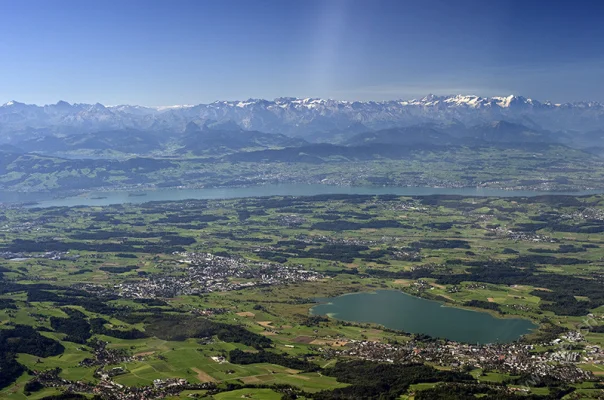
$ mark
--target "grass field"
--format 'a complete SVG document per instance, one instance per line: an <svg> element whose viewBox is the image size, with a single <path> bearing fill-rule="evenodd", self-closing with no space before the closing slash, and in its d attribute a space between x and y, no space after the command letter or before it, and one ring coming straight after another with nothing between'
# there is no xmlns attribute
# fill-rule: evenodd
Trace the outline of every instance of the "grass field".
<svg viewBox="0 0 604 400"><path fill-rule="evenodd" d="M273 341L271 351L307 359L325 368L337 362L323 356L355 339L404 344L412 336L369 324L343 324L332 319L313 323L308 311L318 300L354 292L388 288L501 317L524 317L543 327L548 324L579 330L586 335L581 345L604 345L604 334L584 328L604 324L604 294L574 286L572 298L558 301L548 293L564 295L564 286L556 285L556 278L573 284L578 277L588 284L601 280L604 263L604 238L597 231L604 226L604 199L597 196L577 198L512 199L443 197L344 196L319 198L277 198L201 201L61 209L2 210L3 224L0 241L2 250L38 254L39 258L3 262L2 278L23 285L51 284L61 296L61 288L86 284L115 295L103 302L122 313L106 314L75 304L67 305L90 318L103 317L109 329L145 331L147 323L124 320L123 313L164 313L172 315L195 315L200 310L223 310L208 316L214 322L240 326ZM126 371L112 380L125 386L148 386L156 379L181 378L197 383L288 384L312 393L347 385L318 372L303 372L275 364L259 363L247 365L215 362L211 357L225 356L232 350L259 351L250 345L213 339L166 340L158 338L124 339L95 333L111 350L119 349L143 359L115 364ZM164 296L165 305L150 305L120 296L116 288L125 281L144 285L152 277L184 279L188 271L180 250L227 255L261 263L272 262L323 273L321 280L257 286L260 278L232 277L228 282L255 284L240 290ZM20 352L16 361L33 371L61 367L60 377L75 381L98 382L93 368L79 365L81 361L94 356L90 346L67 341L67 334L53 329L52 318L68 318L64 305L53 301L31 301L24 290L0 294L0 300L14 300L16 308L0 309L0 330L8 330L18 323L41 329L40 335L60 342L66 349L60 356L40 357ZM251 388L216 394L215 398L281 398L272 390ZM475 270L488 271L501 266L529 274L515 282L501 281L486 273L475 279ZM29 379L25 374L1 391L5 398L24 399L23 386ZM483 383L501 383L511 376L490 372L475 377ZM603 375L599 364L585 360L579 366L599 377ZM68 250L58 259L40 257L46 251ZM584 396L596 396L597 388L577 386ZM40 398L55 392L55 388L33 393L31 398ZM420 382L409 388L410 393L432 387ZM450 276L468 277L450 284L445 279ZM113 267L133 267L127 272L111 272ZM546 393L535 387L535 394ZM543 276L553 277L540 283Z"/></svg>

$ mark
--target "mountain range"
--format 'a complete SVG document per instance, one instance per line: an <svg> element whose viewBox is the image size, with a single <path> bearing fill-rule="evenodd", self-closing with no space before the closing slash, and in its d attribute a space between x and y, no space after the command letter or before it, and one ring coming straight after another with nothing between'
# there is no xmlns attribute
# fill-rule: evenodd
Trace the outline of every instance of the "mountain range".
<svg viewBox="0 0 604 400"><path fill-rule="evenodd" d="M278 149L303 147L311 150L345 155L352 152L341 147L370 147L390 155L391 151L379 145L414 146L460 146L550 144L565 145L600 155L604 153L604 105L595 102L556 104L538 101L519 96L495 97L429 95L419 100L371 102L355 102L315 99L280 98L273 100L223 101L192 106L147 107L126 105L106 106L99 104L72 104L62 101L52 105L38 106L12 101L0 106L0 149L13 153L35 153L70 158L126 158L134 156L207 156L214 157L252 151L268 151L271 156L285 157L290 152L274 153ZM332 144L340 147L316 147L313 143ZM249 156L233 156L245 159Z"/></svg>
<svg viewBox="0 0 604 400"><path fill-rule="evenodd" d="M505 97L484 97L468 95L440 96L429 95L421 99L388 101L343 101L318 99L278 98L274 100L219 101L207 104L160 107L148 107L127 105L107 106L100 104L71 104L61 100L55 104L40 106L10 101L0 107L0 141L9 142L20 136L85 133L114 130L131 129L155 132L182 132L190 121L202 126L208 121L226 122L231 121L244 130L256 131L314 138L326 133L332 136L347 130L374 130L431 123L445 125L461 124L471 126L502 120L524 125L530 128L557 131L575 131L584 132L604 129L604 105L596 102L581 102L556 104L513 95Z"/></svg>
<svg viewBox="0 0 604 400"><path fill-rule="evenodd" d="M380 102L353 102L313 99L252 100L244 102L218 102L204 105L163 107L115 106L60 103L44 106L10 102L0 107L0 189L26 191L137 187L144 185L163 187L198 185L220 186L286 182L403 185L479 185L505 181L507 187L561 184L563 189L591 187L601 181L587 178L600 170L604 153L604 105L593 103L552 104L514 96L486 98L474 96L427 97L419 100ZM384 165L404 165L403 171L392 171Z"/></svg>

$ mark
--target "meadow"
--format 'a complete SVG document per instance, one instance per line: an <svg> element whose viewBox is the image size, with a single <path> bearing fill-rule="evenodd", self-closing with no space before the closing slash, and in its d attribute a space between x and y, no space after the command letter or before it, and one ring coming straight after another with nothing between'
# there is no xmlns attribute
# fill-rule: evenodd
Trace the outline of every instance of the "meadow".
<svg viewBox="0 0 604 400"><path fill-rule="evenodd" d="M350 323L308 314L317 300L348 293L388 288L443 302L447 305L491 313L499 318L518 317L531 319L540 328L521 340L538 344L535 352L553 352L543 337L555 338L568 331L580 331L585 339L573 350L583 355L587 346L604 345L604 294L602 290L604 251L604 197L545 196L533 198L467 198L455 196L402 197L386 196L327 195L308 197L282 197L133 204L99 207L49 208L6 208L0 212L0 255L6 255L0 270L0 332L8 332L20 325L32 326L40 335L65 347L60 354L45 356L16 351L14 360L26 370L39 371L60 368L59 377L71 381L100 383L98 369L121 371L110 379L117 384L132 387L153 386L156 379L183 378L194 383L214 383L218 390L183 390L178 396L212 396L217 399L246 398L284 398L294 387L298 396L322 398L332 391L355 387L331 368L344 361L336 352L356 341L404 343L421 338L372 324ZM149 301L123 294L123 284L146 286L151 282L176 282L187 280L189 264L182 261L185 253L210 253L228 260L245 260L252 265L267 263L320 273L318 280L268 283L259 277L231 277L228 282L242 286L235 290L202 290L194 284ZM593 374L592 381L559 385L574 388L570 396L594 397L602 395L597 382L604 372L600 359L583 357L577 365ZM229 361L234 349L253 354L267 352L282 355L281 365L268 363L237 364ZM3 398L23 400L25 384L36 377L23 372L0 390ZM514 375L476 369L469 378L494 387L506 382L512 388ZM428 381L398 382L399 392L412 399L414 393L435 387L430 371L422 371ZM94 338L106 342L114 361L88 366L84 361L95 358ZM194 330L187 338L176 337L153 318L168 318ZM84 327L83 340L74 342L74 331L61 331L60 323ZM43 398L66 389L45 387L27 398ZM548 396L548 387L530 387L534 396ZM96 318L103 318L102 328L85 328ZM293 368L289 365L316 365L316 371Z"/></svg>

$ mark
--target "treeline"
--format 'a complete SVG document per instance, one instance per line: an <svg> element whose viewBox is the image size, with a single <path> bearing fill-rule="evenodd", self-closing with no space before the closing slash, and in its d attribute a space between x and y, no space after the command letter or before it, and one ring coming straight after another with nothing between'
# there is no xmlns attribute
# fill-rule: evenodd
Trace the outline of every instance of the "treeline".
<svg viewBox="0 0 604 400"><path fill-rule="evenodd" d="M341 201L350 204L361 204L376 199L375 195L338 194L323 194L305 197L302 199L299 197L294 196L274 197L266 197L254 199L245 199L245 202L241 200L240 204L250 207L257 207L261 209L274 209L294 207L307 207L309 203L333 201ZM378 199L384 196L377 196Z"/></svg>
<svg viewBox="0 0 604 400"><path fill-rule="evenodd" d="M455 274L445 274L426 268L419 268L412 271L391 271L368 268L364 272L369 275L386 279L410 279L435 278L437 283L443 285L458 285L465 281L479 282L500 285L512 285L520 283L532 286L550 289L552 291L536 290L530 293L541 298L540 308L545 311L551 311L559 315L579 316L588 314L591 309L604 305L604 293L598 281L570 275L564 275L542 272L536 268L534 264L550 262L550 256L534 255L518 257L505 261L464 261L463 264L469 266L465 273ZM558 265L574 264L586 262L572 258L561 258L551 257L556 260ZM588 301L578 301L574 296L588 297ZM485 304L476 303L477 307L492 307Z"/></svg>
<svg viewBox="0 0 604 400"><path fill-rule="evenodd" d="M340 221L318 222L311 225L310 229L314 229L328 231L338 231L350 230L371 229L394 228L401 228L412 229L412 226L403 224L395 220L382 220L374 219L367 222L357 222L341 220Z"/></svg>
<svg viewBox="0 0 604 400"><path fill-rule="evenodd" d="M87 320L86 315L77 310L69 308L63 308L62 310L70 316L66 318L56 317L52 316L50 319L50 326L56 331L67 335L64 340L76 343L83 344L93 335L90 333L91 327Z"/></svg>
<svg viewBox="0 0 604 400"><path fill-rule="evenodd" d="M572 245L560 244L557 249L535 248L529 248L528 251L536 253L548 253L561 254L574 253L585 252L587 251L585 246L580 247Z"/></svg>
<svg viewBox="0 0 604 400"><path fill-rule="evenodd" d="M122 258L134 259L138 258L137 256L133 254L123 253L118 253L114 255L117 256L115 257Z"/></svg>
<svg viewBox="0 0 604 400"><path fill-rule="evenodd" d="M191 338L202 338L216 336L222 341L234 343L241 343L259 349L271 347L272 341L265 336L254 333L240 326L211 321L208 319L186 315L181 315L162 313L155 314L139 313L131 313L119 317L123 320L129 323L144 323L146 333L164 340L182 341Z"/></svg>
<svg viewBox="0 0 604 400"><path fill-rule="evenodd" d="M175 233L172 232L140 232L132 230L133 231L120 230L122 231L112 231L100 230L98 231L83 231L70 235L70 238L77 240L109 240L117 238L150 238L170 235Z"/></svg>
<svg viewBox="0 0 604 400"><path fill-rule="evenodd" d="M562 219L559 213L546 213L539 215L530 217L531 220L536 222L522 223L516 223L514 230L535 232L542 229L546 229L559 232L580 233L584 233L588 234L593 233L599 233L604 232L604 224L598 220L589 220L572 224L560 222Z"/></svg>
<svg viewBox="0 0 604 400"><path fill-rule="evenodd" d="M523 255L509 261L517 263L515 265L522 264L538 264L547 265L545 264L554 265L568 265L585 264L590 262L588 261L570 257L558 257L554 256L534 255Z"/></svg>
<svg viewBox="0 0 604 400"><path fill-rule="evenodd" d="M521 396L511 393L506 390L499 389L486 385L472 385L454 384L447 384L437 385L436 387L418 391L415 395L415 400L461 400L474 399L480 397L492 400L557 400L574 391L574 388L551 388L550 393L546 395L524 394Z"/></svg>
<svg viewBox="0 0 604 400"><path fill-rule="evenodd" d="M41 400L87 400L89 399L86 395L70 392L66 392L56 395L46 396L40 399ZM97 395L96 394L93 398L93 400L100 400L103 398Z"/></svg>
<svg viewBox="0 0 604 400"><path fill-rule="evenodd" d="M344 263L352 263L357 258L367 261L372 261L393 253L387 249L374 250L364 254L362 252L371 250L367 246L363 245L347 244L326 244L320 247L305 249L308 245L302 242L292 241L281 241L277 244L292 243L290 247L284 248L279 251L269 250L262 250L255 253L266 259L278 262L285 262L289 257L304 258L313 258L334 261L338 261Z"/></svg>
<svg viewBox="0 0 604 400"><path fill-rule="evenodd" d="M325 214L320 214L315 217L331 221L341 219L352 219L367 220L371 220L377 216L373 214L361 213L353 211L335 211L331 210L324 213Z"/></svg>
<svg viewBox="0 0 604 400"><path fill-rule="evenodd" d="M245 365L259 363L267 363L279 365L289 368L299 370L306 372L311 372L320 370L319 366L306 360L302 360L288 355L275 353L263 350L256 353L246 352L237 349L229 351L229 360L231 363Z"/></svg>
<svg viewBox="0 0 604 400"><path fill-rule="evenodd" d="M475 380L472 376L465 372L453 371L441 371L427 365L417 364L390 364L361 360L351 361L339 361L334 367L322 370L323 375L334 377L340 382L350 384L347 387L321 391L310 396L315 400L339 399L343 400L350 399L397 399L408 391L411 384L424 383L436 383L435 387L417 391L414 399L423 400L463 400L480 397L496 400L517 400L519 397L505 389L506 382L499 384L482 384ZM520 398L531 400L550 400L559 399L574 391L574 388L564 386L558 381L545 378L541 383L541 387L549 387L550 393L546 395L525 394ZM515 384L524 382L519 379L511 383Z"/></svg>
<svg viewBox="0 0 604 400"><path fill-rule="evenodd" d="M411 271L392 271L377 269L368 268L364 271L367 275L386 279L419 279L424 278L433 277L433 274L432 270L425 268L418 268Z"/></svg>
<svg viewBox="0 0 604 400"><path fill-rule="evenodd" d="M163 244L150 244L146 242L129 241L124 243L101 243L95 242L91 243L77 242L70 242L48 239L31 240L27 239L14 239L11 243L0 248L0 251L13 252L17 253L22 252L49 252L54 251L61 252L76 251L130 253L163 253L182 252L186 250L182 247L178 246L172 246L167 243Z"/></svg>
<svg viewBox="0 0 604 400"><path fill-rule="evenodd" d="M343 244L328 244L318 248L311 248L305 251L291 249L292 253L294 253L297 258L315 258L349 263L354 261L354 258L362 257L361 252L369 250L369 247L363 245Z"/></svg>
<svg viewBox="0 0 604 400"><path fill-rule="evenodd" d="M223 216L211 215L205 215L197 213L180 213L178 214L164 214L164 217L160 218L153 222L159 223L172 224L195 223L205 223L218 221L223 220L228 220L228 218ZM163 214L160 210L159 214Z"/></svg>
<svg viewBox="0 0 604 400"><path fill-rule="evenodd" d="M32 393L44 389L44 385L38 380L37 379L33 379L29 381L24 385L24 390L23 390L25 395L28 396Z"/></svg>
<svg viewBox="0 0 604 400"><path fill-rule="evenodd" d="M591 326L589 327L589 331L595 333L604 333L604 325L599 325L597 326Z"/></svg>
<svg viewBox="0 0 604 400"><path fill-rule="evenodd" d="M109 329L104 326L110 322L102 318L93 318L89 321L92 333L96 334L100 334L120 339L129 339L127 340L139 339L148 337L147 334L137 329L133 328L129 330Z"/></svg>
<svg viewBox="0 0 604 400"><path fill-rule="evenodd" d="M464 281L471 281L503 285L510 285L521 283L532 286L547 288L553 291L536 290L530 293L543 299L540 305L540 309L552 311L559 315L586 315L590 310L604 304L604 292L601 288L601 284L594 280L581 278L574 276L540 272L533 264L538 263L548 263L550 256L535 255L518 257L507 261L469 262L464 263L471 266L465 274L455 274L449 275L432 273L428 276L438 279L436 283L458 285ZM577 259L550 257L558 261L558 265L575 264ZM574 296L586 296L590 301L577 301Z"/></svg>
<svg viewBox="0 0 604 400"><path fill-rule="evenodd" d="M0 299L0 310L5 309L17 309L17 307L15 301L11 299Z"/></svg>
<svg viewBox="0 0 604 400"><path fill-rule="evenodd" d="M590 301L578 301L573 295L557 292L551 292L539 290L533 290L530 294L540 297L544 301L548 302L540 305L540 308L545 311L551 311L558 315L563 315L582 316L588 314L593 306Z"/></svg>
<svg viewBox="0 0 604 400"><path fill-rule="evenodd" d="M332 368L324 369L322 374L336 378L338 382L347 383L347 387L321 391L313 395L314 400L339 399L397 399L408 390L411 384L437 382L475 382L471 375L463 372L440 371L430 366L418 364L407 365L399 364L388 364L362 360L354 360L352 361L340 361Z"/></svg>
<svg viewBox="0 0 604 400"><path fill-rule="evenodd" d="M77 310L70 308L61 309L68 314L69 318L51 317L50 321L51 326L55 331L67 334L64 340L82 344L86 343L90 339L93 334L100 334L121 339L139 339L149 337L143 332L134 328L127 330L109 329L104 326L110 322L102 318L94 318L90 319L83 313Z"/></svg>
<svg viewBox="0 0 604 400"><path fill-rule="evenodd" d="M248 219L253 216L263 216L268 214L263 210L258 210L240 209L242 210L237 210L238 218L240 222L246 221Z"/></svg>
<svg viewBox="0 0 604 400"><path fill-rule="evenodd" d="M443 230L447 230L451 229L454 225L454 223L452 222L433 222L425 224L423 226L430 229Z"/></svg>
<svg viewBox="0 0 604 400"><path fill-rule="evenodd" d="M98 241L115 239L117 238L126 240L121 244L145 245L145 242L140 242L129 240L132 239L137 239L160 238L161 242L167 246L188 245L195 243L195 238L179 236L176 232L159 231L155 232L120 231L103 231L105 230L93 231L88 231L83 231L70 235L70 238L74 240L85 240ZM136 258L136 256L126 255L126 258ZM124 253L120 253L123 258Z"/></svg>
<svg viewBox="0 0 604 400"><path fill-rule="evenodd" d="M124 312L125 308L117 308L106 301L118 299L115 297L108 297L100 298L92 296L90 293L70 288L47 287L46 285L18 285L17 290L23 291L27 291L27 301L32 302L52 302L60 306L66 306L71 305L80 306L90 312L114 316L122 312Z"/></svg>
<svg viewBox="0 0 604 400"><path fill-rule="evenodd" d="M17 362L16 358L14 353L8 352L2 350L2 343L0 343L0 389L1 389L11 384L21 376L26 370L24 366Z"/></svg>
<svg viewBox="0 0 604 400"><path fill-rule="evenodd" d="M499 312L501 311L500 307L497 303L479 300L471 300L463 303L463 305L469 307L473 307L496 311Z"/></svg>
<svg viewBox="0 0 604 400"><path fill-rule="evenodd" d="M160 307L165 306L169 306L169 304L165 301L160 299L152 298L136 298L131 300L134 302L140 304L144 304L148 306Z"/></svg>
<svg viewBox="0 0 604 400"><path fill-rule="evenodd" d="M117 273L115 274L126 273L135 270L139 268L138 266L100 266L99 270L111 273Z"/></svg>
<svg viewBox="0 0 604 400"><path fill-rule="evenodd" d="M60 342L54 340L41 335L38 331L34 330L31 326L21 325L17 325L12 329L4 329L0 330L0 388L6 387L12 383L26 371L26 368L17 362L16 357L16 353L24 353L40 357L44 357L55 356L63 353L64 349Z"/></svg>
<svg viewBox="0 0 604 400"><path fill-rule="evenodd" d="M470 249L471 247L468 241L455 239L426 239L410 243L409 247L416 249L423 249L421 248L430 249L444 249L453 248Z"/></svg>
<svg viewBox="0 0 604 400"><path fill-rule="evenodd" d="M556 339L564 333L568 332L568 328L558 325L552 323L546 319L541 321L541 327L537 330L531 335L531 340L524 336L521 340L525 342L542 343L546 342L550 342Z"/></svg>
<svg viewBox="0 0 604 400"><path fill-rule="evenodd" d="M72 272L69 272L68 275L72 276L85 274L86 273L93 272L93 270L88 268L83 268Z"/></svg>

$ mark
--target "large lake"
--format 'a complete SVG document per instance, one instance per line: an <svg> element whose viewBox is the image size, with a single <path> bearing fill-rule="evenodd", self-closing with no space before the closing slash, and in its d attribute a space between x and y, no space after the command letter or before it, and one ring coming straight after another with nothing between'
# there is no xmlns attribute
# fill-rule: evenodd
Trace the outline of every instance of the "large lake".
<svg viewBox="0 0 604 400"><path fill-rule="evenodd" d="M326 194L349 194L372 195L387 194L415 196L441 194L470 196L519 197L528 197L542 195L570 194L575 195L584 195L604 193L600 190L585 191L569 193L517 190L508 190L484 188L445 188L411 187L338 186L315 184L276 184L231 188L175 189L146 190L134 193L127 191L114 191L88 192L75 196L56 198L54 194L46 193L34 193L0 192L0 202L37 202L37 207L72 206L86 205L91 206L100 206L127 203L140 203L152 201L165 201L195 199L221 199L280 195L303 196Z"/></svg>
<svg viewBox="0 0 604 400"><path fill-rule="evenodd" d="M347 321L365 323L376 323L388 328L400 330L411 333L420 333L439 338L446 338L454 341L470 343L502 343L511 342L530 332L537 327L530 320L514 318L497 318L486 312L481 312L446 306L441 303L412 296L402 292L393 290L380 290L370 293L363 292L350 294L328 299L323 299L325 303L317 305L310 310L312 315L327 315L334 318Z"/></svg>

